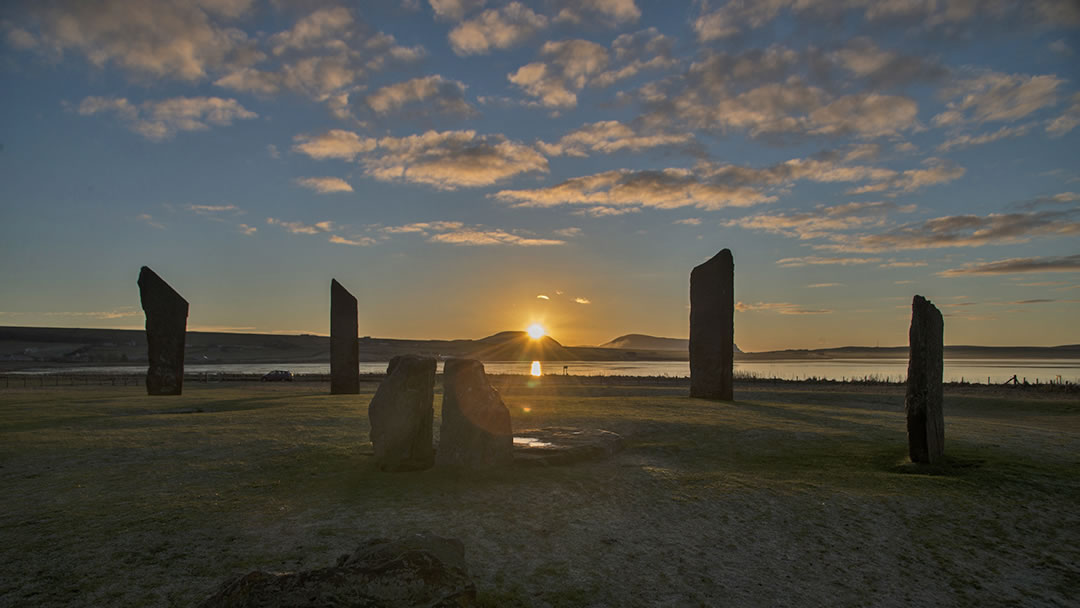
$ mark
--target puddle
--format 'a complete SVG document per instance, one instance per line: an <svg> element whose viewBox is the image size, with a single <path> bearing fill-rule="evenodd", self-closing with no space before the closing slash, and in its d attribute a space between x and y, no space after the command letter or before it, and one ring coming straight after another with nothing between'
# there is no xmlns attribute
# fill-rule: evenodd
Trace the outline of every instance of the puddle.
<svg viewBox="0 0 1080 608"><path fill-rule="evenodd" d="M555 447L553 443L542 441L541 440L529 437L513 437L513 442L515 446L534 448L546 448Z"/></svg>

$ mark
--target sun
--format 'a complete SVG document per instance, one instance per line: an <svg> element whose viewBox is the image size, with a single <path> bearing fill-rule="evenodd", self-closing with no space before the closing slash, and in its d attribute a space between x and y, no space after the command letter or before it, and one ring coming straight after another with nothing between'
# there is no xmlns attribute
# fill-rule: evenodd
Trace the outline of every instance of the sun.
<svg viewBox="0 0 1080 608"><path fill-rule="evenodd" d="M533 323L535 324L530 325L526 330L531 339L538 339L544 336L546 333L545 329L539 324Z"/></svg>

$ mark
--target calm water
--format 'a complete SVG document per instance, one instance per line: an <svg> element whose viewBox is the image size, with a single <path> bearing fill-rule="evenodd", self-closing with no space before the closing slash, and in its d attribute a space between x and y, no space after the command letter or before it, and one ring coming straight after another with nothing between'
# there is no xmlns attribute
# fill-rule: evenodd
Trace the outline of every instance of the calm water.
<svg viewBox="0 0 1080 608"><path fill-rule="evenodd" d="M869 378L901 382L906 379L907 359L837 359L825 361L803 361L735 362L735 373L792 380L814 378L836 380ZM1030 382L1062 381L1080 383L1080 359L1028 359L1016 361L993 359L954 359L945 361L945 381L957 381L1002 383L1015 375ZM597 375L652 376L686 377L690 374L687 361L582 361L578 362L553 362L541 364L543 374ZM186 365L184 370L190 373L223 373L262 374L274 369L286 369L296 374L312 373L329 374L329 363L321 364L246 364ZM28 370L22 373L40 374L57 373L131 374L144 373L145 366L72 367L60 369ZM530 374L531 362L485 362L485 370L492 374ZM387 363L360 363L360 373L384 373Z"/></svg>

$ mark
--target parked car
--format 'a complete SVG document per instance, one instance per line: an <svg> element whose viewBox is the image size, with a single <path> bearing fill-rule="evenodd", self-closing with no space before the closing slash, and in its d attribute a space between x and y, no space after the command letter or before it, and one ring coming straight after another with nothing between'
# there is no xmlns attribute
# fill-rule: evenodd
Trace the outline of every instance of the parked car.
<svg viewBox="0 0 1080 608"><path fill-rule="evenodd" d="M294 378L292 372L285 370L273 370L263 376L261 380L264 382L275 381L285 381L292 382Z"/></svg>

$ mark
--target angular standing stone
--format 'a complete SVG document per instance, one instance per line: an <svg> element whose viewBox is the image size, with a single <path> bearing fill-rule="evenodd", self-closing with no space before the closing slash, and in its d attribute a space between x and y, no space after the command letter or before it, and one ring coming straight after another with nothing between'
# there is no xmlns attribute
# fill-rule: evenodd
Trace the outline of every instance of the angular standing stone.
<svg viewBox="0 0 1080 608"><path fill-rule="evenodd" d="M391 358L387 371L387 377L379 386L369 406L370 435L378 468L385 471L410 471L430 468L434 462L433 437L433 396L436 367L435 358L412 355L402 355Z"/></svg>
<svg viewBox="0 0 1080 608"><path fill-rule="evenodd" d="M916 294L912 306L912 319L909 334L909 360L905 404L910 460L917 463L936 463L944 457L943 385L943 319L941 313L931 302Z"/></svg>
<svg viewBox="0 0 1080 608"><path fill-rule="evenodd" d="M733 400L734 292L734 267L732 254L729 249L724 249L715 256L692 270L690 278L690 300L691 304L689 350L691 381L690 396L710 399Z"/></svg>
<svg viewBox="0 0 1080 608"><path fill-rule="evenodd" d="M141 304L145 314L149 364L146 381L148 395L178 395L182 394L186 323L189 305L175 290L148 267L143 266L138 277Z"/></svg>
<svg viewBox="0 0 1080 608"><path fill-rule="evenodd" d="M331 376L330 394L359 394L359 375L358 366L359 362L357 306L357 299L335 280L331 281L331 310L330 314L331 350L330 372Z"/></svg>
<svg viewBox="0 0 1080 608"><path fill-rule="evenodd" d="M479 360L452 358L444 362L442 417L439 448L436 455L436 461L439 466L458 467L466 469L482 469L508 465L513 462L513 440L510 414L498 391L487 382L483 365Z"/></svg>

